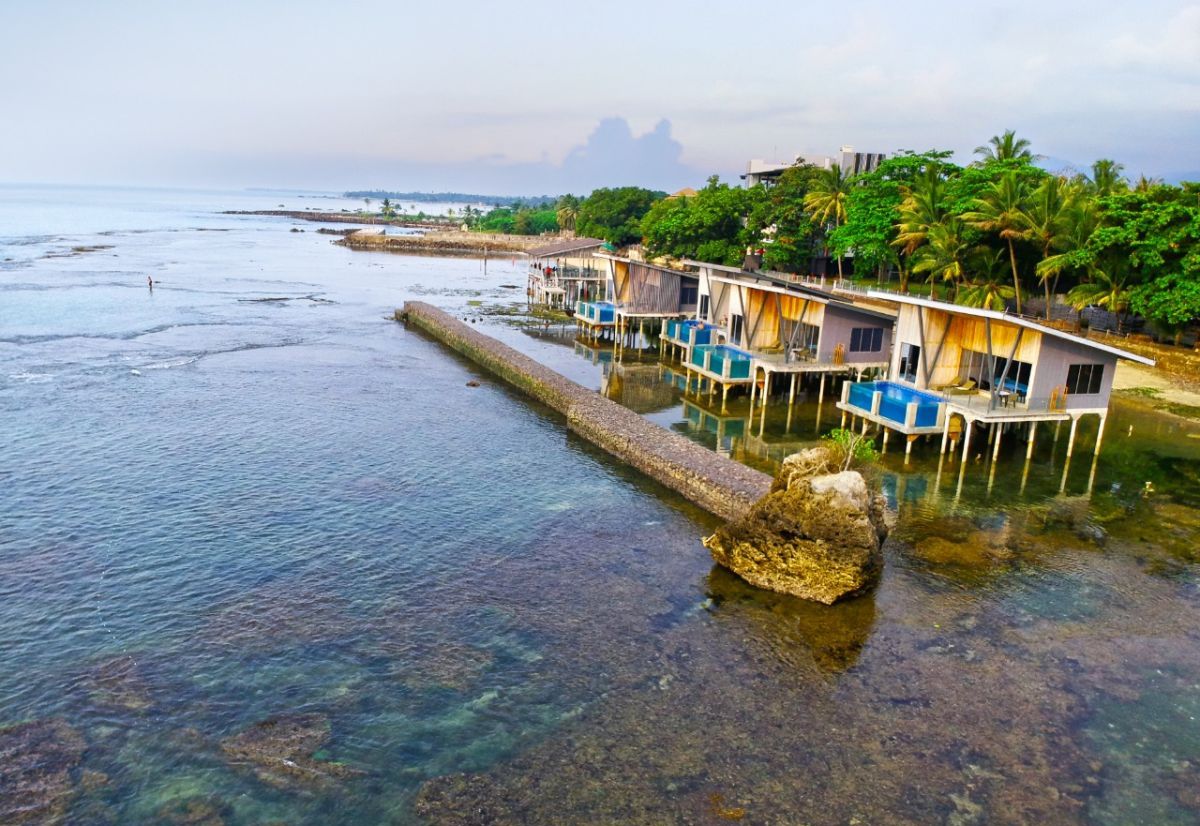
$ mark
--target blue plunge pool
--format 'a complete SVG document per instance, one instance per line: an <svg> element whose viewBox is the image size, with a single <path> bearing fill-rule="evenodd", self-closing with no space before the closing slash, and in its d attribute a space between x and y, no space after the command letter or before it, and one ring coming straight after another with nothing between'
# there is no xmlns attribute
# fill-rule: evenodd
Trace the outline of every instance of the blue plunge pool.
<svg viewBox="0 0 1200 826"><path fill-rule="evenodd" d="M849 404L868 413L872 410L873 394L878 391L881 395L878 414L887 420L903 425L907 420L908 404L917 403L915 427L935 427L938 421L938 411L941 400L938 396L903 385L885 381L875 382L859 382L851 385L848 397Z"/></svg>

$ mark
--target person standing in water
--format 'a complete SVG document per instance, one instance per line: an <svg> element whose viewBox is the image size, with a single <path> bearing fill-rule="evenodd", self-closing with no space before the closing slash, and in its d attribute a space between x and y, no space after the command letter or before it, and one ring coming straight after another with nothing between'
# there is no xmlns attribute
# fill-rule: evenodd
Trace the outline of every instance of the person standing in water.
<svg viewBox="0 0 1200 826"><path fill-rule="evenodd" d="M148 275L147 277L149 290L152 292L154 288L154 282L152 276Z"/></svg>

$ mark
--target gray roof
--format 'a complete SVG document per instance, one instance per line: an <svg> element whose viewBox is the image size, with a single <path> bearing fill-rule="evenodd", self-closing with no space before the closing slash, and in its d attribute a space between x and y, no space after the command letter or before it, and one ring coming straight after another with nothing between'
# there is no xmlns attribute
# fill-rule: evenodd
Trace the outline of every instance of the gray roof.
<svg viewBox="0 0 1200 826"><path fill-rule="evenodd" d="M562 240L543 246L530 249L526 253L532 258L548 258L575 252L579 252L600 247L605 243L602 239L586 238L575 238Z"/></svg>

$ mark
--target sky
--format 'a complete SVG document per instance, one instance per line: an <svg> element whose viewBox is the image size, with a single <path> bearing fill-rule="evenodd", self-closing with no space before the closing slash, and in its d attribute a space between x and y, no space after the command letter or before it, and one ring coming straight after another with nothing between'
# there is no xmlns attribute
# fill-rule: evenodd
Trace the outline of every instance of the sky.
<svg viewBox="0 0 1200 826"><path fill-rule="evenodd" d="M256 0L190 2L0 1L0 181L37 183L456 191L514 195L584 193L598 186L641 185L673 191L716 174L734 182L750 158L786 160L800 153L828 154L849 143L861 151L948 149L965 163L975 147L1010 127L1046 157L1084 169L1098 157L1114 157L1132 175L1200 179L1200 1L1141 0L1137 3L1008 0L810 3L805 0L560 2L328 2Z"/></svg>

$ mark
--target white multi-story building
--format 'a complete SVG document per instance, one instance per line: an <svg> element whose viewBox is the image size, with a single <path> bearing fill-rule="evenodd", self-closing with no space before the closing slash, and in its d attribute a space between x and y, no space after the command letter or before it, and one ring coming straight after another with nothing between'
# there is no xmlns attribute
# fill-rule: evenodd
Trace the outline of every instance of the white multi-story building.
<svg viewBox="0 0 1200 826"><path fill-rule="evenodd" d="M746 172L741 177L749 188L761 183L768 186L787 169L797 164L807 164L827 170L839 165L845 175L858 174L874 170L887 155L880 153L856 152L853 146L846 145L835 155L798 154L792 161L769 161L762 159L753 159L749 161Z"/></svg>

